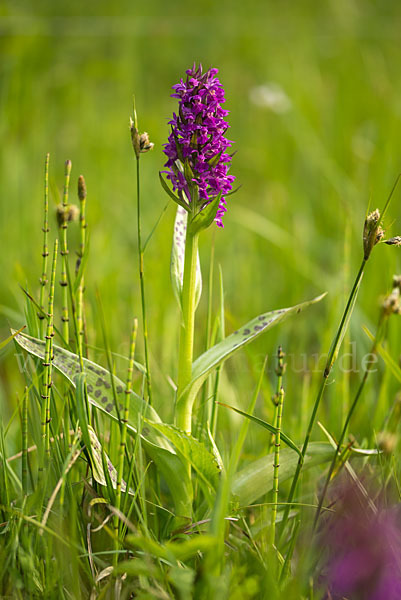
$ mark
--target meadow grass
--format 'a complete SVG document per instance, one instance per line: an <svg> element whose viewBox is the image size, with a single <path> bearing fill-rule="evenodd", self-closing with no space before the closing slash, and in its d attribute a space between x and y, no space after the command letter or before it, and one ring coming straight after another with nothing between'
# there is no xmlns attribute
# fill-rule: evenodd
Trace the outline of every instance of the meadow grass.
<svg viewBox="0 0 401 600"><path fill-rule="evenodd" d="M381 297L391 291L392 275L399 271L399 250L380 243L373 251L354 302L353 280L363 255L362 229L367 212L383 205L400 169L396 30L401 18L395 3L382 10L374 2L320 6L316 13L306 1L285 14L271 3L256 3L248 19L236 2L228 16L204 2L204 14L181 14L177 3L165 19L151 12L137 15L122 1L118 9L132 19L130 32L117 13L91 20L97 34L88 38L88 22L62 7L63 25L49 3L42 3L33 16L22 3L1 20L3 137L8 141L1 155L1 258L2 341L10 336L9 326L47 342L24 350L13 341L1 346L0 397L2 412L0 435L1 593L4 597L95 598L109 597L324 598L318 549L309 543L314 520L322 527L333 506L330 493L341 473L370 472L376 482L370 503L385 495L389 506L399 502L399 325L395 315L375 334ZM192 415L193 439L173 427L180 316L170 282L170 257L175 211L157 180L163 161L160 149L168 134L166 121L174 108L169 89L194 59L219 66L230 108L230 136L238 152L231 167L242 187L230 200L224 230L202 232L199 245L204 291L196 315L194 359L263 311L291 306L328 291L327 298L260 336L212 372L198 393ZM80 204L81 223L61 222L52 337L51 262L47 256L58 236L55 205ZM132 151L127 120L134 91L142 128L148 130L155 149L138 161ZM287 92L291 107L254 102L251 91L273 80ZM397 189L384 222L386 238L399 233L399 193ZM339 348L331 346L349 297L353 314ZM281 415L281 375L275 375L277 346L285 350L285 408ZM337 359L327 379L323 374L331 348ZM80 171L85 173L86 192L75 192ZM133 316L138 318L137 337L130 335ZM209 29L206 38L198 34L199 22ZM100 398L90 396L100 379ZM365 362L370 352L378 362ZM51 27L63 28L58 38ZM28 113L30 128L22 125Z"/></svg>

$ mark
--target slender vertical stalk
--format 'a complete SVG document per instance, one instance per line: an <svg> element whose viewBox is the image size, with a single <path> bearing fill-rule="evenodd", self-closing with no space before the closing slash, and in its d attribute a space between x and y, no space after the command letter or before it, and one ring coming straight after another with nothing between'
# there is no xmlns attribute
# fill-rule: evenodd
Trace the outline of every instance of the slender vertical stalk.
<svg viewBox="0 0 401 600"><path fill-rule="evenodd" d="M134 319L134 322L131 335L130 346L128 371L127 375L125 395L124 413L121 419L120 447L119 456L119 464L117 472L116 495L116 508L120 511L121 501L121 485L123 474L127 432L127 425L129 416L130 396L132 388L132 383L135 351L138 323L137 319ZM117 566L118 558L118 553L119 543L118 539L119 519L117 515L114 518L115 544L115 549L116 551L113 557L113 567Z"/></svg>
<svg viewBox="0 0 401 600"><path fill-rule="evenodd" d="M351 419L361 396L369 374L374 363L370 360L365 369L364 374L347 415L339 438L337 444L336 450L331 462L324 486L319 499L317 510L315 514L313 529L315 529L319 518L330 481L335 468L346 433ZM375 337L372 346L370 354L374 356L377 352L377 348L381 335L383 322L386 315L382 311Z"/></svg>
<svg viewBox="0 0 401 600"><path fill-rule="evenodd" d="M54 300L55 280L57 260L58 242L56 238L54 245L52 267L48 303L47 327L45 339L46 339L45 350L45 359L43 363L44 371L44 394L42 394L41 420L42 442L42 448L43 452L42 463L38 470L43 474L45 455L48 459L50 451L50 437L49 433L50 413L50 396L52 384L52 365L53 343L53 312Z"/></svg>
<svg viewBox="0 0 401 600"><path fill-rule="evenodd" d="M214 267L214 263L215 237L213 232L212 242L210 250L209 272L208 283L208 299L206 325L206 335L205 352L211 346L212 328L213 281ZM201 432L206 430L206 424L210 426L213 409L210 403L210 399L212 396L212 385L211 378L208 379L203 386L202 393L202 417L197 424L197 428L196 437L200 437Z"/></svg>
<svg viewBox="0 0 401 600"><path fill-rule="evenodd" d="M78 180L78 195L80 203L80 247L78 257L79 265L83 259L86 246L86 197L87 195L84 177L81 175ZM84 275L82 274L78 290L77 307L77 319L78 349L79 355L82 359L83 353L84 329L84 310L83 306L84 302L83 295L84 297Z"/></svg>
<svg viewBox="0 0 401 600"><path fill-rule="evenodd" d="M49 152L46 156L45 164L44 183L44 218L42 231L43 231L42 267L42 275L39 280L41 288L40 289L40 298L39 303L40 307L44 312L44 293L47 282L47 265L49 252L48 249L48 236L49 230L48 213L49 181ZM40 320L40 336L43 337L44 331L44 316L42 312L37 314Z"/></svg>
<svg viewBox="0 0 401 600"><path fill-rule="evenodd" d="M183 284L182 295L182 322L180 335L179 350L178 377L176 422L178 427L190 434L192 425L192 405L184 393L185 388L191 380L192 372L194 330L195 314L196 286L196 271L198 240L198 233L192 234L188 226L187 230L185 250Z"/></svg>
<svg viewBox="0 0 401 600"><path fill-rule="evenodd" d="M146 381L148 396L148 400L149 404L152 404L152 394L151 377L149 364L148 333L146 311L145 289L144 278L144 252L142 244L141 223L140 191L140 170L139 153L136 157L137 175L137 232L138 248L139 270L141 296L142 316L143 332L146 373Z"/></svg>
<svg viewBox="0 0 401 600"><path fill-rule="evenodd" d="M284 359L284 354L281 346L278 347L277 358L278 362L276 370L277 378L276 398L277 400L277 416L274 424L277 430L275 437L275 447L273 469L274 467L273 480L273 495L272 502L273 502L271 518L271 527L270 531L271 539L271 545L275 546L275 536L279 487L279 461L281 437L281 426L284 397L284 389L282 383L283 376L285 368Z"/></svg>
<svg viewBox="0 0 401 600"><path fill-rule="evenodd" d="M23 495L27 495L27 487L28 465L28 400L29 396L28 387L25 387L23 399L22 410L22 462L21 475Z"/></svg>
<svg viewBox="0 0 401 600"><path fill-rule="evenodd" d="M217 424L218 420L218 405L217 401L220 378L221 371L223 367L221 363L216 369L215 379L213 393L213 398L211 415L210 430L212 435L214 439L216 435ZM219 273L220 295L220 313L219 336L219 341L222 341L225 337L225 313L224 300L223 277L221 266L219 264Z"/></svg>
<svg viewBox="0 0 401 600"><path fill-rule="evenodd" d="M68 209L68 202L69 186L71 170L71 161L67 160L65 163L65 178L62 209L63 211L60 228L61 230L61 246L60 253L62 257L62 268L60 284L62 288L62 335L67 344L69 343L69 323L68 300L68 295L67 266L68 254L67 237L68 217L67 213Z"/></svg>
<svg viewBox="0 0 401 600"><path fill-rule="evenodd" d="M287 502L283 516L282 532L283 534L288 517L291 504L293 500L307 450L309 445L310 439L315 422L319 406L323 396L331 370L337 357L338 352L346 327L348 323L363 275L367 260L364 256L346 305L340 324L330 350L328 356L323 376L313 408L303 445L291 486Z"/></svg>

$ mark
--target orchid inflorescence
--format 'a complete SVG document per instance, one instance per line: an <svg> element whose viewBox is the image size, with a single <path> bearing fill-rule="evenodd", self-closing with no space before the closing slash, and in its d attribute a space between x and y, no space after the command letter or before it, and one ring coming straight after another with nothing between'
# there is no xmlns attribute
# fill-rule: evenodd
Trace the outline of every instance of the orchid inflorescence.
<svg viewBox="0 0 401 600"><path fill-rule="evenodd" d="M171 96L179 100L178 114L174 113L170 122L171 132L163 150L169 160L165 163L167 178L172 184L176 202L194 215L204 210L206 206L213 204L213 218L219 227L223 227L222 218L226 210L226 195L232 192L232 185L235 179L234 175L228 175L232 157L227 150L233 143L224 136L229 126L225 119L229 111L223 109L221 105L225 102L224 89L217 76L218 69L212 67L203 73L202 65L195 65L186 71L187 79L173 86L174 92Z"/></svg>

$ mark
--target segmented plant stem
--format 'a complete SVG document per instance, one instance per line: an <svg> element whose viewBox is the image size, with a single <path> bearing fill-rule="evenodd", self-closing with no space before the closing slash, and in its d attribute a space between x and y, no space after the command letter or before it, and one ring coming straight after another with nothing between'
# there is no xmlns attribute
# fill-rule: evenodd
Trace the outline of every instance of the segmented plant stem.
<svg viewBox="0 0 401 600"><path fill-rule="evenodd" d="M140 169L139 154L136 159L137 171L137 234L138 248L139 270L141 297L143 334L146 372L146 383L148 395L148 400L149 404L152 404L152 395L151 376L149 364L148 333L146 311L145 286L144 279L144 251L142 245L141 222L140 191Z"/></svg>
<svg viewBox="0 0 401 600"><path fill-rule="evenodd" d="M275 545L275 536L278 498L279 492L279 461L281 437L281 426L284 397L284 389L282 383L283 375L285 367L284 362L284 354L281 346L278 347L277 358L278 362L276 370L277 378L276 400L277 406L277 416L274 424L277 430L275 437L275 447L273 469L273 489L271 523L270 536L271 534L271 544Z"/></svg>
<svg viewBox="0 0 401 600"><path fill-rule="evenodd" d="M336 450L331 462L329 470L327 474L324 486L319 499L317 510L315 514L313 529L315 529L322 509L327 490L339 456L341 452L341 447L345 438L351 418L355 410L364 388L369 374L372 368L373 361L369 361L365 369L363 377L350 407L339 438L337 444ZM372 346L370 354L374 356L377 352L377 347L381 337L383 322L386 314L382 311L375 337Z"/></svg>
<svg viewBox="0 0 401 600"><path fill-rule="evenodd" d="M62 268L60 284L62 288L62 334L64 339L67 344L69 343L69 323L68 300L67 259L68 260L67 232L68 214L67 216L68 206L68 202L69 186L71 170L72 165L70 160L65 161L65 177L63 199L63 205L62 203L63 213L60 227L61 229L61 246L60 253L62 257Z"/></svg>
<svg viewBox="0 0 401 600"><path fill-rule="evenodd" d="M192 374L193 349L196 297L196 272L198 241L198 233L192 234L189 227L187 228L185 250L183 284L182 293L182 321L179 346L178 383L177 392L176 423L179 428L190 434L192 426L192 404L184 393L186 386L190 383Z"/></svg>
<svg viewBox="0 0 401 600"><path fill-rule="evenodd" d="M138 323L137 319L135 318L131 334L129 360L125 394L124 412L121 421L119 464L117 472L116 495L116 508L120 511L121 501L121 484L123 476L127 433L127 426L129 417L130 397L132 387L132 383L136 342ZM118 537L119 519L117 515L114 518L115 542L115 549L116 551L113 558L114 566L116 566L118 561L118 555L117 551L119 547Z"/></svg>
<svg viewBox="0 0 401 600"><path fill-rule="evenodd" d="M28 388L26 385L24 392L22 408L22 445L21 478L23 494L27 496L27 487L28 465L28 401L29 395Z"/></svg>
<svg viewBox="0 0 401 600"><path fill-rule="evenodd" d="M43 471L45 455L48 459L50 452L50 437L49 433L50 415L50 398L52 383L53 335L53 320L54 316L53 313L56 267L57 263L58 239L56 239L54 245L52 267L48 303L47 327L45 339L46 339L45 348L45 359L43 363L44 371L44 380L45 384L43 388L41 414L41 422L43 449L43 460L40 470Z"/></svg>
<svg viewBox="0 0 401 600"><path fill-rule="evenodd" d="M86 246L86 230L87 226L86 221L86 187L84 178L81 174L78 181L78 195L80 203L80 239L79 264L83 263L82 262ZM81 359L83 355L84 327L84 275L82 274L78 290L77 307L78 352Z"/></svg>
<svg viewBox="0 0 401 600"><path fill-rule="evenodd" d="M42 231L43 231L42 267L42 274L39 280L40 284L40 298L39 303L40 307L44 312L44 293L47 282L47 265L49 252L48 247L48 235L49 231L48 214L48 203L49 181L49 153L47 153L45 161L44 184L44 218ZM40 336L43 337L44 331L44 313L39 311L38 316L40 320Z"/></svg>
<svg viewBox="0 0 401 600"><path fill-rule="evenodd" d="M313 408L301 452L293 478L287 502L283 516L282 533L283 533L287 522L291 504L294 498L295 492L302 468L319 407L327 384L328 379L337 356L340 344L342 340L345 329L357 295L359 286L363 275L367 259L363 258L362 262L350 294L339 326L335 337L329 352L321 383L318 392Z"/></svg>

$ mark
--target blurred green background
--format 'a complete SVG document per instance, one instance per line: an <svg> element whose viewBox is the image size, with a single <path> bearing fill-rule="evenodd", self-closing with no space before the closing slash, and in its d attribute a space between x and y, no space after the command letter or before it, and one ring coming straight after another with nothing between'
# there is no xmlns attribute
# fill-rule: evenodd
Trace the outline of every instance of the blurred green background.
<svg viewBox="0 0 401 600"><path fill-rule="evenodd" d="M162 146L168 136L168 120L176 105L170 89L194 62L217 67L225 89L231 127L229 134L237 151L231 169L242 189L229 199L224 229L205 232L200 243L205 290L212 242L224 276L227 332L265 310L291 305L328 290L329 296L322 304L261 338L250 350L227 364L222 393L231 403L246 404L254 384L254 376L266 353L273 354L279 341L290 356L287 378L287 421L302 425L301 401L317 378L302 372L303 355L327 351L362 254L362 226L367 207L382 207L401 168L401 7L398 1L336 0L322 2L258 1L139 2L11 1L0 3L0 241L0 268L1 340L8 336L8 324L23 326L24 299L19 283L37 294L41 267L43 175L45 153L50 152L51 209L55 208L62 190L65 159L73 160L71 199L75 201L77 175L84 173L88 190L88 218L91 246L86 281L91 343L102 344L94 290L100 291L113 351L126 353L132 315L140 315L136 246L135 167L128 126L135 93L141 132L147 130L156 148L141 158L144 236L150 231L167 201L157 178L164 161ZM171 414L172 393L165 375L175 378L179 317L169 280L169 260L174 207L170 204L147 250L145 260L151 356L158 394L156 404L166 416ZM361 326L374 327L380 295L390 290L392 274L400 270L400 249L380 246L374 252L361 288L360 299L344 351L349 352L349 341L358 340L358 361L369 345ZM1 404L8 415L23 387L11 344L0 353ZM347 399L348 378L329 388L326 410L336 427ZM392 235L401 234L400 190L396 192L385 224ZM366 418L378 405L375 379L371 381L368 402L361 409L361 426L370 431ZM198 309L198 353L204 346L206 293ZM390 349L395 358L400 354L399 325L394 319L390 333ZM384 415L398 387L390 380L378 410ZM77 246L77 226L70 227L70 255ZM264 390L268 411L270 391L267 382ZM52 215L51 240L57 233ZM350 376L351 387L358 376Z"/></svg>

